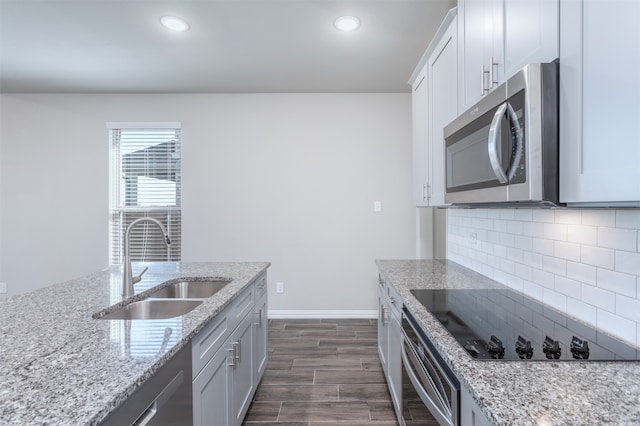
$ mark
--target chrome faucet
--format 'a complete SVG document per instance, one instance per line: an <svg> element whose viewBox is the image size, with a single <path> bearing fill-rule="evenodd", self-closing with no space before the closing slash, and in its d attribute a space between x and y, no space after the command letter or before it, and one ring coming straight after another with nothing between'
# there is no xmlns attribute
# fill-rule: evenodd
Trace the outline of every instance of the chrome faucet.
<svg viewBox="0 0 640 426"><path fill-rule="evenodd" d="M132 275L132 268L130 258L130 234L133 227L138 224L144 222L149 222L159 226L168 247L171 243L169 236L165 228L159 220L149 217L144 217L135 220L131 223L130 223L125 232L124 259L123 283L122 288L122 293L123 299L133 296L134 292L133 285L141 280L148 267L143 270L138 276L134 277Z"/></svg>

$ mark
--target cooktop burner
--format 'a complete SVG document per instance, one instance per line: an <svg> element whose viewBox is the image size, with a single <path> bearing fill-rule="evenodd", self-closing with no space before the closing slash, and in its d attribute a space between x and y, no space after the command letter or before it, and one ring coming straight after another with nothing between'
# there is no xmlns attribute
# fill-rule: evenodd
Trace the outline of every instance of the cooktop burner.
<svg viewBox="0 0 640 426"><path fill-rule="evenodd" d="M411 290L412 294L436 317L473 358L485 360L497 359L509 360L640 360L640 351L560 312L513 290L505 289L449 289L447 290Z"/></svg>

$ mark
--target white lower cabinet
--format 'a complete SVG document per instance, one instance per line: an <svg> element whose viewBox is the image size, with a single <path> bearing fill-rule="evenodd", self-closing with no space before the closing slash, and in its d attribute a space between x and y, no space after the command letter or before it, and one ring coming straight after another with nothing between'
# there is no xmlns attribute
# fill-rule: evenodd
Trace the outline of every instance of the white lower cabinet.
<svg viewBox="0 0 640 426"><path fill-rule="evenodd" d="M266 366L267 356L267 314L266 275L262 275L255 283L245 290L226 308L203 328L192 340L193 388L193 424L197 426L240 426L249 407ZM256 302L256 293L260 295Z"/></svg>
<svg viewBox="0 0 640 426"><path fill-rule="evenodd" d="M378 352L394 407L398 418L400 418L402 401L402 361L401 354L402 346L401 315L402 303L394 288L386 284L381 278L379 289L378 341Z"/></svg>
<svg viewBox="0 0 640 426"><path fill-rule="evenodd" d="M491 426L492 424L477 404L467 388L461 385L461 394L460 403L461 407L460 412L460 424L467 426Z"/></svg>
<svg viewBox="0 0 640 426"><path fill-rule="evenodd" d="M231 370L228 365L228 355L224 348L216 353L199 375L197 375L193 381L193 425L217 425L224 426L229 425L231 403L227 391L231 383Z"/></svg>

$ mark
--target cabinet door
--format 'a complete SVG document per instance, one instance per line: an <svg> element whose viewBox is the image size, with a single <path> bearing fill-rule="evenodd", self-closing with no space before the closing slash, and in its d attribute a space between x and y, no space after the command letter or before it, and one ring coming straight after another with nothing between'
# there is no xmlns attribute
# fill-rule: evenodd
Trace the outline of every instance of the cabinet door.
<svg viewBox="0 0 640 426"><path fill-rule="evenodd" d="M440 206L445 205L445 170L444 166L445 156L443 128L458 116L458 80L457 76L458 66L457 21L453 20L428 61L428 70L429 114L430 118L429 124L431 159L431 196L429 201L431 206Z"/></svg>
<svg viewBox="0 0 640 426"><path fill-rule="evenodd" d="M412 119L413 129L413 182L414 204L418 207L428 206L428 187L430 180L430 153L428 147L429 142L428 125L428 108L427 75L425 66L422 73L420 73L412 87L412 109L413 115Z"/></svg>
<svg viewBox="0 0 640 426"><path fill-rule="evenodd" d="M504 75L508 78L517 72L528 63L551 62L559 57L559 0L505 0L504 5Z"/></svg>
<svg viewBox="0 0 640 426"><path fill-rule="evenodd" d="M387 381L391 397L397 414L401 413L402 408L402 360L401 356L402 344L402 335L400 319L397 315L391 315L388 327L388 353L387 360L388 364L387 375Z"/></svg>
<svg viewBox="0 0 640 426"><path fill-rule="evenodd" d="M214 425L225 426L229 424L230 415L229 411L230 403L228 390L231 384L231 367L228 366L229 359L227 347L223 346L216 353L193 381L193 422L194 426L207 426Z"/></svg>
<svg viewBox="0 0 640 426"><path fill-rule="evenodd" d="M253 315L249 314L243 319L238 327L232 335L231 339L232 345L235 344L235 360L231 375L231 425L235 425L240 426L252 400L253 394L255 390L254 373L253 348Z"/></svg>
<svg viewBox="0 0 640 426"><path fill-rule="evenodd" d="M388 331L387 323L389 314L384 289L379 287L378 296L378 319L377 323L378 329L378 351L380 360L384 371L387 372L387 363Z"/></svg>
<svg viewBox="0 0 640 426"><path fill-rule="evenodd" d="M256 386L262 378L268 362L268 338L267 299L267 292L265 291L259 298L256 304L254 316L255 316L254 329L254 351L255 363L254 367Z"/></svg>
<svg viewBox="0 0 640 426"><path fill-rule="evenodd" d="M462 386L460 391L461 395L460 402L461 406L460 411L460 424L470 426L489 426L492 424L476 403L470 393L468 389Z"/></svg>
<svg viewBox="0 0 640 426"><path fill-rule="evenodd" d="M473 105L486 93L482 88L488 87L489 77L490 58L496 55L500 56L496 61L501 59L501 55L493 52L494 40L495 13L499 10L494 5L493 0L458 0L458 29L460 80L460 93L459 100L460 110L464 111Z"/></svg>
<svg viewBox="0 0 640 426"><path fill-rule="evenodd" d="M640 205L640 140L638 136L638 124L640 120L640 79L636 76L640 65L640 3L636 0L598 0L580 1L561 1L560 88L560 201L567 203L593 203L597 205Z"/></svg>

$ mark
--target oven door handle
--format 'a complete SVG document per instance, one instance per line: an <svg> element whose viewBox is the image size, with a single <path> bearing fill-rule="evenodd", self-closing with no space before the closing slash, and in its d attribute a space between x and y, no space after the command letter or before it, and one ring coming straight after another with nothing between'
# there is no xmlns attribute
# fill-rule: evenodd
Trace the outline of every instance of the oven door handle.
<svg viewBox="0 0 640 426"><path fill-rule="evenodd" d="M403 335L403 341L402 358L407 375L412 383L416 392L422 401L440 425L454 426L453 421L453 417L450 411L437 397L435 399L429 396L429 392L425 389L413 368L411 364L420 364L418 357L413 348L407 337ZM440 395L431 378L425 373L422 379L427 382L435 395ZM409 357L413 358L410 361Z"/></svg>
<svg viewBox="0 0 640 426"><path fill-rule="evenodd" d="M505 184L509 181L503 169L500 160L498 150L498 142L502 143L502 135L501 126L507 110L508 103L504 102L497 110L491 122L488 137L488 153L491 166L496 177L500 183Z"/></svg>

